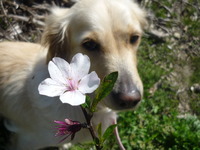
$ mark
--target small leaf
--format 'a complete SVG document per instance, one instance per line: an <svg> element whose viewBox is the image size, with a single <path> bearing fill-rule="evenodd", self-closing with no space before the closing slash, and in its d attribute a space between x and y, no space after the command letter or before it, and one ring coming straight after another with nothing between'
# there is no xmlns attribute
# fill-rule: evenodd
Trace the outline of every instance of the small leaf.
<svg viewBox="0 0 200 150"><path fill-rule="evenodd" d="M100 142L98 138L95 138L94 141L95 145L98 145L99 147L100 143Z"/></svg>
<svg viewBox="0 0 200 150"><path fill-rule="evenodd" d="M94 112L97 105L101 100L107 96L109 95L112 90L116 81L117 81L118 76L118 72L112 72L103 79L99 87L96 91L95 93L95 97L92 103L91 110L93 112Z"/></svg>
<svg viewBox="0 0 200 150"><path fill-rule="evenodd" d="M102 150L103 149L103 145L101 144L103 144L100 140L99 138L94 138L94 140L93 140L95 144L97 150Z"/></svg>
<svg viewBox="0 0 200 150"><path fill-rule="evenodd" d="M108 140L108 137L112 134L113 134L114 129L117 127L117 124L115 124L110 126L106 129L106 130L103 135L103 143L107 138Z"/></svg>
<svg viewBox="0 0 200 150"><path fill-rule="evenodd" d="M99 139L103 138L102 137L102 126L100 122L97 127L97 131Z"/></svg>
<svg viewBox="0 0 200 150"><path fill-rule="evenodd" d="M82 108L89 108L91 104L91 99L87 94L86 97L86 102L80 106L84 107Z"/></svg>

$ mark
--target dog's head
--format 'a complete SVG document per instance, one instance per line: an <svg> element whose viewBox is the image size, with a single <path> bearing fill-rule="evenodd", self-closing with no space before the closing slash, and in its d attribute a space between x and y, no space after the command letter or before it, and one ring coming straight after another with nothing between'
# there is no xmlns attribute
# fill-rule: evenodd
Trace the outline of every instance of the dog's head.
<svg viewBox="0 0 200 150"><path fill-rule="evenodd" d="M132 109L140 102L143 94L143 86L137 70L137 49L141 39L143 28L146 24L145 15L144 11L140 8L133 1L129 0L81 0L70 9L66 9L54 8L52 15L48 16L46 28L43 37L43 42L49 49L47 58L47 62L56 56L69 60L71 60L72 56L79 52L86 54L90 57L91 63L91 70L95 70L99 76L101 78L113 71L118 71L119 76L112 93L103 101L106 106L114 110Z"/></svg>

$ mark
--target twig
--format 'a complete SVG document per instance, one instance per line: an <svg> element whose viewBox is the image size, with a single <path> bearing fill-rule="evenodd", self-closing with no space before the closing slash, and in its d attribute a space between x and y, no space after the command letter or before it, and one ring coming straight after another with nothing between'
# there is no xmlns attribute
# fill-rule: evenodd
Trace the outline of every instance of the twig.
<svg viewBox="0 0 200 150"><path fill-rule="evenodd" d="M7 16L7 14L4 8L3 3L1 0L0 1L1 8L3 11L4 16L6 16ZM6 18L6 20L9 25L17 34L18 35L19 35L17 31L15 29L7 19L7 17ZM18 39L16 40L19 40L17 36L14 36Z"/></svg>
<svg viewBox="0 0 200 150"><path fill-rule="evenodd" d="M188 2L184 1L182 2L194 8L199 12L200 11L200 7L199 6L198 8L199 4L194 5Z"/></svg>
<svg viewBox="0 0 200 150"><path fill-rule="evenodd" d="M152 0L157 3L166 10L170 13L171 16L172 14L172 13L170 9L169 8L158 1L156 0Z"/></svg>
<svg viewBox="0 0 200 150"><path fill-rule="evenodd" d="M94 140L98 138L97 137L91 125L91 117L83 107L81 106L82 111L85 117L86 121L89 126L89 128L88 128L93 139L93 141L96 141ZM101 150L102 149L99 145L95 144L97 150Z"/></svg>
<svg viewBox="0 0 200 150"><path fill-rule="evenodd" d="M7 14L4 8L3 3L4 2L0 1L0 4L4 15L8 15Z"/></svg>
<svg viewBox="0 0 200 150"><path fill-rule="evenodd" d="M43 5L38 4L37 5L33 5L32 8L38 10L38 9L46 11L50 11L50 8L53 7L47 4L41 4Z"/></svg>
<svg viewBox="0 0 200 150"><path fill-rule="evenodd" d="M25 16L11 15L0 15L0 17L5 17L12 18L18 20L24 21L27 22L31 22L35 24L43 27L45 24L44 22L37 20L33 18L23 17Z"/></svg>

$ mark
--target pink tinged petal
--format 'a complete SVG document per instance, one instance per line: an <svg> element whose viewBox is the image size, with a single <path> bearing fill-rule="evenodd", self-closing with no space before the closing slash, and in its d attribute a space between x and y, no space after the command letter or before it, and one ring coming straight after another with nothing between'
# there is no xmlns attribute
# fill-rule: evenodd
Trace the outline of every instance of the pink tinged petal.
<svg viewBox="0 0 200 150"><path fill-rule="evenodd" d="M98 87L100 83L100 80L97 75L96 72L92 71L94 72L92 72L89 74L83 77L80 82L78 87L79 91L83 93L83 94L87 93L91 93L95 91Z"/></svg>
<svg viewBox="0 0 200 150"><path fill-rule="evenodd" d="M71 76L70 77L71 69L69 63L63 59L58 57L54 57L52 60L56 66L57 66L61 73L64 78L70 78Z"/></svg>
<svg viewBox="0 0 200 150"><path fill-rule="evenodd" d="M70 125L73 125L73 121L69 119L66 118L65 120L65 124L66 123Z"/></svg>
<svg viewBox="0 0 200 150"><path fill-rule="evenodd" d="M65 92L62 96L61 94L60 99L63 103L67 103L73 106L77 106L82 104L85 103L85 97L87 97L80 92L76 90L77 91L71 91Z"/></svg>
<svg viewBox="0 0 200 150"><path fill-rule="evenodd" d="M59 66L55 66L57 65L53 63L55 62L50 61L48 65L48 68L50 76L52 79L60 84L66 84L66 81L67 79L65 75L64 77L61 71L58 67Z"/></svg>
<svg viewBox="0 0 200 150"><path fill-rule="evenodd" d="M51 97L59 96L64 93L67 89L68 88L63 85L61 85L55 81L50 78L48 78L46 79L39 84L38 88L39 94L44 95Z"/></svg>
<svg viewBox="0 0 200 150"><path fill-rule="evenodd" d="M66 125L66 122L62 121L60 121L54 120L55 123L63 125Z"/></svg>
<svg viewBox="0 0 200 150"><path fill-rule="evenodd" d="M73 71L73 78L77 80L79 80L83 77L88 74L90 67L90 60L88 56L86 55L84 55L80 53L77 54L73 57L71 62L70 65Z"/></svg>

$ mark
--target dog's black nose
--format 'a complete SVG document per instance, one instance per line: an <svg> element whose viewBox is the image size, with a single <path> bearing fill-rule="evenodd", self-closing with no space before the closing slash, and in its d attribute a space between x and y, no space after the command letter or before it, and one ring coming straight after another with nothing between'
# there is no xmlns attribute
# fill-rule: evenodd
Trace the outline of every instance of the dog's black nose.
<svg viewBox="0 0 200 150"><path fill-rule="evenodd" d="M112 93L113 99L120 110L121 109L130 109L135 107L141 100L141 95L139 91L137 90L135 90L129 93L113 92Z"/></svg>

